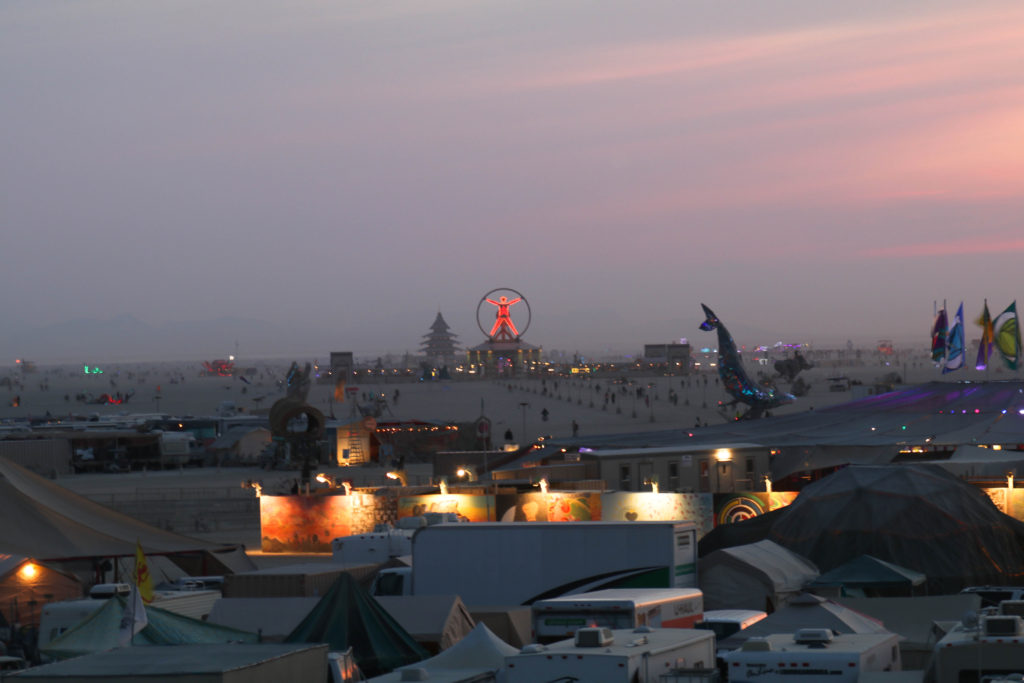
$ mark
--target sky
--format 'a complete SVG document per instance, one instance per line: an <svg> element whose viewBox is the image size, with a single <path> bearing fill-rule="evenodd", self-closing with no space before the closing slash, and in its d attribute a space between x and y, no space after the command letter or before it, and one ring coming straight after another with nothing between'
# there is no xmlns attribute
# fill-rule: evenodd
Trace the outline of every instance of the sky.
<svg viewBox="0 0 1024 683"><path fill-rule="evenodd" d="M466 346L483 341L474 316L481 297L497 287L513 288L527 297L533 315L525 340L549 348L595 351L699 337L702 301L751 342L802 341L820 345L890 339L926 347L935 301L963 302L972 321L986 297L995 314L1024 292L1017 275L1024 236L1024 5L1012 1L823 3L813 0L742 3L709 0L628 2L432 0L428 2L121 0L7 0L0 4L0 288L0 355L32 353L1 344L6 337L70 320L133 316L150 325L231 317L266 321L285 334L239 342L266 352L296 349L414 352L439 310Z"/></svg>

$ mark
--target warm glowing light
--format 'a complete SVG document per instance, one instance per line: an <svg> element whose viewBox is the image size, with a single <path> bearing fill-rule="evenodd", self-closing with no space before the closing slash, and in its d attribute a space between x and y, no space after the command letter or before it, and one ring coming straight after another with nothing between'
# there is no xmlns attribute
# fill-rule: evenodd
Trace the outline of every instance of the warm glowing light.
<svg viewBox="0 0 1024 683"><path fill-rule="evenodd" d="M25 580L31 580L37 577L39 572L38 566L31 562L28 562L21 567L18 572L20 577Z"/></svg>
<svg viewBox="0 0 1024 683"><path fill-rule="evenodd" d="M999 444L995 444L991 446L993 450L1002 450L1002 446Z"/></svg>
<svg viewBox="0 0 1024 683"><path fill-rule="evenodd" d="M733 455L731 449L719 449L714 452L714 457L716 461L721 462L728 462L732 460Z"/></svg>
<svg viewBox="0 0 1024 683"><path fill-rule="evenodd" d="M390 479L399 481L402 486L407 486L407 479L404 471L390 471L386 473L386 477Z"/></svg>

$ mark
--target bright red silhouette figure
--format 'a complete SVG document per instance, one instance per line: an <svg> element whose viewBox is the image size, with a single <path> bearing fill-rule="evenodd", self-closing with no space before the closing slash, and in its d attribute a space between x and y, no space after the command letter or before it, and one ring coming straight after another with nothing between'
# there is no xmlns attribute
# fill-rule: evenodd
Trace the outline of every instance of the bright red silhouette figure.
<svg viewBox="0 0 1024 683"><path fill-rule="evenodd" d="M496 340L500 338L507 341L511 341L519 337L519 333L510 317L509 308L513 305L521 301L521 296L510 301L506 296L500 296L498 301L486 299L487 302L497 307L496 318L495 322L490 332L491 338Z"/></svg>

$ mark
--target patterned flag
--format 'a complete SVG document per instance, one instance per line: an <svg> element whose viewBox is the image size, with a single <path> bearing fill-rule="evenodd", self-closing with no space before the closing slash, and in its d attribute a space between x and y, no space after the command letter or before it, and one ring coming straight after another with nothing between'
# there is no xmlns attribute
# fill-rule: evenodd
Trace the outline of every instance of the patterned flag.
<svg viewBox="0 0 1024 683"><path fill-rule="evenodd" d="M980 371L986 369L993 350L994 342L994 335L993 322L988 308L986 299L984 304L983 313L976 322L982 329L981 337L976 364L976 369Z"/></svg>
<svg viewBox="0 0 1024 683"><path fill-rule="evenodd" d="M942 370L943 374L957 370L963 367L965 363L964 332L963 307L962 301L954 318L954 322L950 331L947 344L948 348L946 362Z"/></svg>
<svg viewBox="0 0 1024 683"><path fill-rule="evenodd" d="M1016 303L1015 301L996 318L993 324L994 334L994 344L1008 367L1012 370L1016 370L1020 367L1021 355L1021 339L1016 310Z"/></svg>
<svg viewBox="0 0 1024 683"><path fill-rule="evenodd" d="M154 597L154 592L152 580L144 554L139 541L137 540L135 571L135 583L142 600L147 604L151 603Z"/></svg>

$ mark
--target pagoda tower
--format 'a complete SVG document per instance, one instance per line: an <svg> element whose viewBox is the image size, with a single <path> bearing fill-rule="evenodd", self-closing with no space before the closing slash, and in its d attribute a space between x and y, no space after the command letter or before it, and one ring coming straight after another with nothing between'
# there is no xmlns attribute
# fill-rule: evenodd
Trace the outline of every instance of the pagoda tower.
<svg viewBox="0 0 1024 683"><path fill-rule="evenodd" d="M452 334L448 325L439 311L429 333L424 335L421 344L421 350L426 357L437 365L453 364L457 351L457 340L456 335Z"/></svg>

